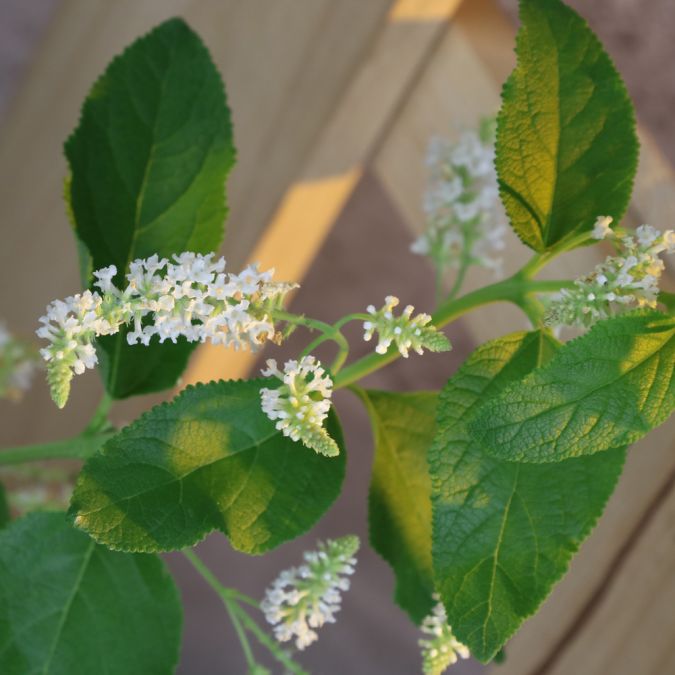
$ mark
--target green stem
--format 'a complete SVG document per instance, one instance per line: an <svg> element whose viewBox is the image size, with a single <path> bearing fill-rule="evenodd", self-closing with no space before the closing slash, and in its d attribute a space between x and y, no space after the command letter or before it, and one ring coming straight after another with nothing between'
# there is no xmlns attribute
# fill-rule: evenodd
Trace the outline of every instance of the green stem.
<svg viewBox="0 0 675 675"><path fill-rule="evenodd" d="M49 443L37 444L17 447L0 450L0 465L18 464L24 462L54 459L87 459L102 447L105 442L114 435L114 430L91 435L84 434L70 439Z"/></svg>
<svg viewBox="0 0 675 675"><path fill-rule="evenodd" d="M517 276L524 278L532 278L545 266L555 258L560 255L573 249L591 242L598 243L592 237L590 232L586 231L570 238L561 240L549 250L534 255L519 272Z"/></svg>
<svg viewBox="0 0 675 675"><path fill-rule="evenodd" d="M452 287L448 294L445 298L444 302L448 302L454 299L459 292L462 286L466 276L469 266L465 260L462 260L462 262L455 279Z"/></svg>
<svg viewBox="0 0 675 675"><path fill-rule="evenodd" d="M110 426L108 415L114 399L106 392L105 392L84 432L86 434L96 433L104 430Z"/></svg>
<svg viewBox="0 0 675 675"><path fill-rule="evenodd" d="M246 628L255 636L262 646L266 647L270 652L288 671L297 675L309 675L299 665L288 656L284 650L279 648L274 639L264 632L252 618L243 610L239 608L240 617Z"/></svg>
<svg viewBox="0 0 675 675"><path fill-rule="evenodd" d="M238 605L229 589L223 586L211 571L193 551L185 548L182 552L202 577L221 599L225 607L239 640L246 659L249 670L253 670L257 665L248 638L240 620L240 615L237 611Z"/></svg>
<svg viewBox="0 0 675 675"><path fill-rule="evenodd" d="M528 296L534 293L543 292L554 292L566 287L570 287L574 283L567 281L530 281L517 275L503 281L484 287L457 299L447 302L436 311L432 318L432 325L439 328L447 324L471 310L490 303L504 301L511 302L522 308L528 306ZM375 353L369 354L343 369L335 379L334 384L335 389L352 384L372 372L397 359L401 355L393 345L387 353L382 355Z"/></svg>
<svg viewBox="0 0 675 675"><path fill-rule="evenodd" d="M300 315L296 315L282 310L276 310L272 313L274 318L291 323L304 326L311 329L321 331L322 335L318 337L303 350L302 355L305 356L325 341L330 339L336 343L338 347L338 353L331 367L331 372L334 374L338 372L348 357L349 351L349 343L339 329L339 325L333 325L317 320Z"/></svg>
<svg viewBox="0 0 675 675"><path fill-rule="evenodd" d="M333 326L327 323L301 315L297 315L283 310L275 310L272 312L273 318L290 323L307 327L314 330L318 330L325 334L329 334L333 333Z"/></svg>
<svg viewBox="0 0 675 675"><path fill-rule="evenodd" d="M223 602L231 622L234 628L245 656L246 661L250 672L254 672L258 665L253 654L251 646L238 614L233 607L239 607L230 600L225 600L223 597Z"/></svg>
<svg viewBox="0 0 675 675"><path fill-rule="evenodd" d="M258 603L253 599L231 588L225 587L195 553L190 549L183 549L182 553L195 569L223 601L241 643L250 669L256 665L244 628L250 631L271 654L290 671L298 675L307 675L304 671L267 635L238 603L243 602L259 609Z"/></svg>
<svg viewBox="0 0 675 675"><path fill-rule="evenodd" d="M443 300L444 295L443 290L443 270L440 263L436 262L434 266L435 266L434 284L435 294L435 302L438 306Z"/></svg>

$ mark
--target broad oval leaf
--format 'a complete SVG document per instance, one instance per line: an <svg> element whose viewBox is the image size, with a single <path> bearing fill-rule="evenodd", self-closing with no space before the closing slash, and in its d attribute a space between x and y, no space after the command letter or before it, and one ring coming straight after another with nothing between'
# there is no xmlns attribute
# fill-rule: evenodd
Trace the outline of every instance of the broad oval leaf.
<svg viewBox="0 0 675 675"><path fill-rule="evenodd" d="M270 385L269 379L246 381L222 381L188 387L171 402L158 405L106 443L101 452L88 460L78 479L69 512L77 525L111 549L148 552L177 550L194 544L214 529L225 533L234 547L246 553L260 554L309 530L339 495L345 471L345 450L336 415L331 413L327 429L341 449L339 457L327 458L282 435L261 410L259 388Z"/></svg>
<svg viewBox="0 0 675 675"><path fill-rule="evenodd" d="M71 675L75 673L105 673L109 675L167 675L174 672L179 656L182 621L182 611L176 587L163 562L156 556L112 552L71 527L62 513L32 513L16 521L0 532L0 671L5 675Z"/></svg>
<svg viewBox="0 0 675 675"><path fill-rule="evenodd" d="M521 381L514 383L498 396L488 401L478 410L469 424L470 434L493 455L503 459L533 462L553 462L631 444L667 419L675 407L675 319L656 312L640 312L599 322L587 334L566 344L550 362Z"/></svg>
<svg viewBox="0 0 675 675"><path fill-rule="evenodd" d="M400 393L368 390L360 393L370 417L375 441L375 454L369 493L369 533L371 545L391 566L396 576L395 600L410 616L413 621L419 624L433 607L432 595L434 591L431 555L431 484L427 463L427 451L434 437L437 394L428 392Z"/></svg>
<svg viewBox="0 0 675 675"><path fill-rule="evenodd" d="M525 244L538 251L546 250L563 239L591 229L597 216L610 215L618 222L628 206L636 170L639 145L636 137L634 109L621 78L601 44L583 19L559 0L522 0L520 4L521 27L517 39L517 66L503 87L496 142L496 164L502 200L513 227Z"/></svg>
<svg viewBox="0 0 675 675"><path fill-rule="evenodd" d="M448 383L439 397L437 434L429 453L432 488L433 524L433 559L436 587L443 600L454 633L480 661L489 662L524 620L536 610L568 567L569 561L600 516L621 472L625 456L623 449L549 465L524 464L501 461L488 455L469 435L465 420L484 397L492 397L508 384L539 365L555 347L555 342L540 333L518 333L487 343L475 351Z"/></svg>
<svg viewBox="0 0 675 675"><path fill-rule="evenodd" d="M180 19L169 20L138 40L112 61L85 99L79 124L64 146L72 177L65 187L77 239L87 247L93 270L113 264L118 268L117 283L121 287L130 260L155 254L166 257L185 250L206 253L216 249L222 239L226 207L224 182L235 160L230 116L220 75L199 37ZM151 392L172 386L180 375L194 346L183 340L177 343L154 344L145 349L127 345L125 332L98 341L105 356L103 370L107 391L116 398Z"/></svg>

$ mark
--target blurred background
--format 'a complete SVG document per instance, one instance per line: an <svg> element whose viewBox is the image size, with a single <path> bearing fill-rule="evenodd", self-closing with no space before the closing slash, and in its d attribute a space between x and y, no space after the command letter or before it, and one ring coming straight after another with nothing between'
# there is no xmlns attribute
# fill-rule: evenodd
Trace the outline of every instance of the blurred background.
<svg viewBox="0 0 675 675"><path fill-rule="evenodd" d="M421 200L426 178L423 155L433 134L452 137L498 109L500 85L514 64L515 0L341 0L46 0L0 0L0 317L18 334L31 336L48 301L78 291L76 254L61 198L66 167L61 145L78 120L78 108L95 78L124 46L165 18L181 14L201 34L223 74L232 110L239 158L228 187L231 210L223 253L234 271L251 259L277 268L277 278L302 282L292 308L329 322L394 293L423 312L432 309L434 274L422 258L409 254L410 243L423 226ZM632 450L627 469L600 525L541 611L507 647L507 663L498 669L507 675L636 673L660 675L675 672L675 452L672 420ZM637 106L643 150L629 222L665 228L675 225L675 70L675 17L670 0L576 0L571 2L590 22L613 57ZM300 658L310 672L325 675L403 675L419 672L418 631L392 602L393 578L387 565L365 545L338 624L323 629L319 642ZM341 391L335 401L344 424L349 457L346 490L325 518L307 535L260 559L235 553L221 534L208 538L198 550L223 581L258 598L280 569L293 565L318 538L355 532L367 539L366 507L372 446L368 421L357 400ZM245 672L235 635L219 600L178 555L167 557L181 587L186 606L181 673L187 675ZM526 326L517 312L497 305L451 325L452 353L400 360L366 381L369 386L399 390L439 389L477 343ZM76 434L92 413L102 389L95 372L76 379L67 409L57 412L40 380L19 405L0 401L0 446L51 440ZM253 359L204 346L193 357L184 382L244 376L260 367ZM590 269L602 253L583 251L557 262L549 274L557 278ZM112 413L117 422L129 421L162 397L146 397L118 404ZM507 246L506 272L516 270L529 255L513 236ZM487 671L478 664L466 661L453 668L458 675ZM296 354L299 342L293 340L273 353L277 359ZM491 280L484 270L469 277L467 290ZM356 330L353 357L367 350Z"/></svg>

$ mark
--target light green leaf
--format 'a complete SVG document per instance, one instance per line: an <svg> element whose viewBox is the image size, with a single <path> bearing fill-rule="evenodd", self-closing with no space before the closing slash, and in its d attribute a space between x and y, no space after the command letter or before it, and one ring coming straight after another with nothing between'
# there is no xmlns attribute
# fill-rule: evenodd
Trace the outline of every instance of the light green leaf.
<svg viewBox="0 0 675 675"><path fill-rule="evenodd" d="M155 556L111 552L68 524L63 513L33 513L16 521L0 532L0 671L5 675L62 675L105 673L109 675L168 675L174 672L179 656L182 616L180 601L176 587L163 562Z"/></svg>
<svg viewBox="0 0 675 675"><path fill-rule="evenodd" d="M361 395L370 416L375 440L375 454L369 496L369 528L371 545L392 567L396 576L395 600L410 616L415 623L420 623L433 607L432 595L434 591L431 557L431 508L430 495L431 485L427 464L427 450L434 437L437 394L424 392L405 394L364 390Z"/></svg>
<svg viewBox="0 0 675 675"><path fill-rule="evenodd" d="M200 38L181 20L172 18L132 44L125 52L113 60L85 100L79 125L64 146L72 174L66 201L74 219L76 236L88 249L93 270L113 264L117 269L116 285L121 286L130 261L156 254L167 257L185 250L205 253L215 250L221 241L226 210L224 182L234 162L231 123L221 78ZM103 370L107 391L117 399L171 387L180 375L194 346L186 342L154 344L147 348L127 345L125 331L98 341L105 355Z"/></svg>
<svg viewBox="0 0 675 675"><path fill-rule="evenodd" d="M631 444L667 419L675 406L675 319L656 312L639 312L599 322L585 335L566 344L548 364L520 382L514 383L499 396L489 400L477 412L469 426L470 434L494 456L504 459L532 462L553 462Z"/></svg>
<svg viewBox="0 0 675 675"><path fill-rule="evenodd" d="M187 388L171 402L155 407L106 443L102 451L87 461L78 479L69 511L76 524L101 543L113 549L148 552L176 550L193 545L214 529L225 533L234 547L249 554L260 554L307 531L322 516L340 492L345 470L344 444L336 416L331 412L327 429L340 447L340 456L327 458L282 435L261 410L260 388L270 385L268 378L250 381L221 381Z"/></svg>
<svg viewBox="0 0 675 675"><path fill-rule="evenodd" d="M489 662L524 620L536 610L565 571L571 558L600 515L622 469L626 451L620 449L550 465L523 464L500 461L489 456L468 434L465 421L479 401L492 397L514 379L518 379L547 359L556 345L554 340L539 333L518 333L487 343L475 351L441 392L438 409L438 432L429 453L432 488L433 524L433 559L436 587L443 600L454 633L480 661Z"/></svg>
<svg viewBox="0 0 675 675"><path fill-rule="evenodd" d="M638 148L633 107L621 78L601 44L583 19L558 0L520 0L521 27L517 39L517 66L504 86L497 130L496 161L501 196L513 227L525 244L538 251L546 250L564 238L592 229L596 217L608 215L619 221L628 206L637 165Z"/></svg>
<svg viewBox="0 0 675 675"><path fill-rule="evenodd" d="M10 522L10 512L9 505L7 501L6 493L3 485L0 483L0 529L2 528Z"/></svg>

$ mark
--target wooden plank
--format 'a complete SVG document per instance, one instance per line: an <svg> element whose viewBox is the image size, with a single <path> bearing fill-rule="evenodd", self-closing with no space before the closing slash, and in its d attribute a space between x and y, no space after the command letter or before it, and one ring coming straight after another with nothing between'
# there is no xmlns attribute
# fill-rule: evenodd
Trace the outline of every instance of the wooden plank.
<svg viewBox="0 0 675 675"><path fill-rule="evenodd" d="M275 266L277 278L292 281L300 281L354 189L361 175L363 165L373 153L400 106L404 102L417 75L434 49L436 40L459 4L457 0L400 0L393 7L370 51L360 64L329 121L314 145L296 181L290 188L250 257L251 261L260 262L263 268ZM210 379L243 377L249 372L256 356L248 352L234 352L205 344L193 358L184 380L186 384Z"/></svg>
<svg viewBox="0 0 675 675"><path fill-rule="evenodd" d="M422 75L374 160L375 171L415 235L424 227L420 200L425 187L424 157L429 137L435 134L453 137L464 127L473 127L481 116L496 113L501 82L513 66L513 28L489 0L472 0L462 5L428 68ZM675 421L671 420L632 450L621 482L594 534L581 550L569 573L537 615L529 621L507 647L507 662L494 671L506 675L525 675L548 672L544 667L553 652L565 649L564 641L578 622L586 620L594 598L613 571L616 558L632 541L655 497L668 482L675 467L674 437ZM643 143L641 164L635 186L635 196L627 221L632 224L647 222L665 228L675 220L675 182L672 171L642 130ZM477 343L526 326L525 320L511 307L496 305L473 313L462 322ZM607 252L599 247L580 250L557 259L541 277L569 278L592 268ZM510 233L505 254L507 273L516 271L532 254ZM469 290L491 281L491 275L475 269L465 288ZM566 659L567 672L586 672L579 652L575 668ZM640 620L638 614L629 613L634 624Z"/></svg>
<svg viewBox="0 0 675 675"><path fill-rule="evenodd" d="M545 672L551 675L562 675L580 671L587 675L635 675L662 675L675 672L675 642L673 638L673 610L675 606L675 536L675 473L669 483L653 506L653 516L635 536L634 544L619 561L609 584L595 601L592 614L580 631L575 632L565 644L565 649L546 665Z"/></svg>

